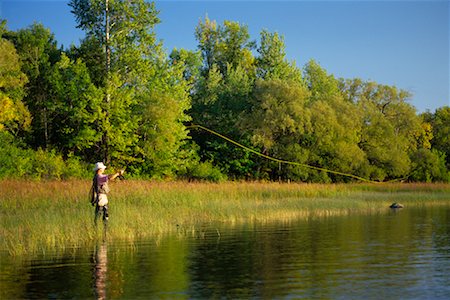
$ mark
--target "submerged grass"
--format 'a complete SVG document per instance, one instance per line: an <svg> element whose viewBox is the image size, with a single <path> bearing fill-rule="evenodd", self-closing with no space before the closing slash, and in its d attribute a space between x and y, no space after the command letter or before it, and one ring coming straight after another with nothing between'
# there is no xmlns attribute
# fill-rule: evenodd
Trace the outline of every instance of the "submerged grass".
<svg viewBox="0 0 450 300"><path fill-rule="evenodd" d="M288 221L293 219L319 216L341 215L357 212L371 212L386 209L393 202L400 202L407 206L450 204L450 184L350 184L344 185L256 183L240 183L232 182L216 184L207 183L127 181L111 184L112 191L110 195L110 221L108 222L107 239L122 240L132 242L138 239L166 234L173 232L194 232L201 224L216 223L235 224L245 222L257 222ZM1 251L5 251L14 256L59 251L86 246L103 237L102 225L93 226L94 208L89 204L88 196L91 181L52 181L46 182L0 181L0 205L1 227L0 231Z"/></svg>

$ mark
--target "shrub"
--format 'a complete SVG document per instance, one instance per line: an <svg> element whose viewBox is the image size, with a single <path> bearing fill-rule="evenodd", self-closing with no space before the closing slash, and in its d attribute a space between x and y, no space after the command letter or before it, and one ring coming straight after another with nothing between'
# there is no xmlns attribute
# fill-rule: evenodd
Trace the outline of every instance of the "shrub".
<svg viewBox="0 0 450 300"><path fill-rule="evenodd" d="M25 149L8 133L4 132L0 132L0 178L9 178L9 179L26 177L36 179L56 179L79 178L88 178L89 174L87 166L80 161L77 157L70 156L65 161L62 156L54 151L47 151L40 149L35 151L31 149Z"/></svg>
<svg viewBox="0 0 450 300"><path fill-rule="evenodd" d="M31 173L32 167L30 162L33 155L33 151L29 150L23 149L17 145L18 143L14 139L9 133L0 131L0 178L19 178Z"/></svg>
<svg viewBox="0 0 450 300"><path fill-rule="evenodd" d="M79 178L79 179L92 177L92 166L91 166L86 163L81 161L80 158L72 155L70 155L65 161L65 168L63 169L62 176L63 179L70 178Z"/></svg>
<svg viewBox="0 0 450 300"><path fill-rule="evenodd" d="M411 181L430 182L450 182L450 174L446 167L446 163L445 154L436 150L423 149L419 149L411 155L412 165L412 170L411 174L409 178Z"/></svg>
<svg viewBox="0 0 450 300"><path fill-rule="evenodd" d="M187 168L186 174L183 176L190 180L206 181L217 182L225 181L228 177L222 173L218 167L213 166L211 162L198 162Z"/></svg>

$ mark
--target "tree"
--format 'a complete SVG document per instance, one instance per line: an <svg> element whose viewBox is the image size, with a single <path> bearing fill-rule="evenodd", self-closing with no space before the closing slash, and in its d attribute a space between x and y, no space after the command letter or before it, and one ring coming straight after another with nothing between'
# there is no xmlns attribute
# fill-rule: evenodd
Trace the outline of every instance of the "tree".
<svg viewBox="0 0 450 300"><path fill-rule="evenodd" d="M321 67L318 63L311 59L304 67L304 79L309 89L311 94L310 98L311 102L319 100L325 100L333 98L341 94L340 93L337 80L335 79L333 75L328 75L325 69Z"/></svg>
<svg viewBox="0 0 450 300"><path fill-rule="evenodd" d="M250 36L248 32L248 27L237 22L228 21L224 21L223 25L219 25L215 22L206 17L204 22L200 22L196 28L195 35L199 43L198 47L201 52L204 64L203 67L203 73L206 74L216 65L221 74L227 76L227 70L232 69L239 66L247 72L254 73L254 58L251 52L255 45L255 42L249 40Z"/></svg>
<svg viewBox="0 0 450 300"><path fill-rule="evenodd" d="M240 130L239 125L241 115L246 108L253 84L253 80L240 66L233 68L229 63L227 72L228 76L224 78L215 64L206 77L201 77L195 88L196 92L193 96L193 106L191 112L194 123L202 125L214 130L220 131L220 133L237 140L243 141L248 139L245 133ZM249 169L249 161L245 156L243 151L236 148L225 141L214 137L206 133L194 132L193 137L194 141L200 145L202 160L212 160L226 170L238 177L244 176L248 176Z"/></svg>
<svg viewBox="0 0 450 300"><path fill-rule="evenodd" d="M265 30L260 32L261 44L258 49L259 57L257 57L257 77L268 80L273 79L278 79L297 82L301 82L302 80L300 70L295 66L295 62L289 63L286 58L284 38L277 33L271 33Z"/></svg>
<svg viewBox="0 0 450 300"><path fill-rule="evenodd" d="M430 123L432 128L433 137L431 140L431 148L437 150L446 155L447 168L450 169L450 106L445 106L437 109L434 113L425 113L423 116L426 122Z"/></svg>
<svg viewBox="0 0 450 300"><path fill-rule="evenodd" d="M95 48L102 47L104 55L105 71L105 76L103 88L105 96L102 107L104 119L100 125L103 134L101 146L104 161L109 162L112 158L128 161L132 160L132 149L137 141L136 131L140 121L132 115L133 108L136 104L137 95L149 76L154 75L154 69L152 65L159 60L162 53L160 44L156 43L156 38L153 28L159 21L154 3L149 3L142 0L125 1L93 0L72 0L69 4L72 8L79 28L85 30L88 38Z"/></svg>
<svg viewBox="0 0 450 300"><path fill-rule="evenodd" d="M414 152L411 156L412 164L411 169L411 173L408 179L414 181L427 182L450 182L450 172L446 169L445 154L435 149L431 150L422 148Z"/></svg>
<svg viewBox="0 0 450 300"><path fill-rule="evenodd" d="M86 36L81 42L81 44L77 47L73 45L66 51L66 55L73 61L80 59L85 63L89 72L91 80L97 87L101 87L105 86L106 74L106 58L103 52L102 45L99 40L92 36Z"/></svg>
<svg viewBox="0 0 450 300"><path fill-rule="evenodd" d="M103 119L101 108L101 104L103 97L103 93L92 82L86 65L79 59L72 61L64 53L59 61L55 65L49 80L51 92L52 106L47 108L51 111L53 123L58 124L53 130L50 138L52 146L57 148L65 154L72 153L79 155L84 154L85 158L88 158L86 151L93 148L101 139L101 132L98 131L99 122Z"/></svg>
<svg viewBox="0 0 450 300"><path fill-rule="evenodd" d="M254 145L262 147L265 153L273 148L279 141L282 136L301 135L310 127L310 116L305 105L308 95L308 91L300 85L295 85L279 80L258 80L255 87L250 108L248 113L243 120L245 127L252 132L252 140Z"/></svg>
<svg viewBox="0 0 450 300"><path fill-rule="evenodd" d="M172 177L182 166L188 154L183 148L188 135L184 124L189 119L185 112L190 106L189 94L193 79L187 77L195 75L195 55L182 50L174 54L170 60L163 50L161 43L157 41L154 28L159 22L154 4L143 0L105 0L74 0L70 2L80 28L86 31L87 37L78 51L72 51L85 59L93 75L104 76L104 80L95 80L105 96L101 106L103 118L99 124L102 132L102 140L99 146L103 151L103 159L107 162L114 160L116 164L127 164L131 170L144 176L157 177ZM93 52L97 49L103 49L103 58L101 59ZM105 64L103 69L99 67L98 62Z"/></svg>
<svg viewBox="0 0 450 300"><path fill-rule="evenodd" d="M27 137L28 142L36 148L39 147L48 148L50 141L50 133L52 129L52 124L51 115L48 110L51 105L49 84L48 80L54 64L59 60L60 52L57 48L57 44L52 33L41 24L36 23L28 28L19 30L8 37L15 45L22 63L22 71L28 76L28 82L25 87L26 91L26 95L23 99L32 114L31 130Z"/></svg>
<svg viewBox="0 0 450 300"><path fill-rule="evenodd" d="M410 96L408 92L400 90L393 86L388 86L372 82L364 82L359 79L351 80L341 81L339 87L346 100L356 104L362 113L362 125L361 138L359 143L359 147L364 150L367 157L367 161L363 174L377 180L383 180L386 178L393 178L404 177L408 175L411 167L410 155L418 149L418 137L426 138L421 119L417 116L414 107L406 102Z"/></svg>
<svg viewBox="0 0 450 300"><path fill-rule="evenodd" d="M241 126L245 132L249 132L252 144L264 154L269 155L286 160L294 160L298 162L304 163L307 158L303 156L299 161L296 154L302 152L302 149L296 149L295 153L291 152L291 146L298 143L299 139L311 126L310 119L310 114L305 105L309 94L304 85L278 79L270 80L264 80L260 79L256 82L249 105L241 120ZM278 164L266 164L269 162L264 162L258 166L256 171L259 176L265 177L264 172L270 177L275 178L280 175L278 172Z"/></svg>
<svg viewBox="0 0 450 300"><path fill-rule="evenodd" d="M140 117L140 125L138 131L140 138L137 144L139 149L139 157L142 162L141 166L143 174L150 174L154 177L162 178L166 177L173 178L179 170L185 168L191 158L192 159L190 151L185 147L188 133L184 124L191 119L185 112L190 108L189 88L190 86L190 81L185 80L186 71L186 67L180 60L177 64L168 60L163 64L159 65L154 76L151 77L145 87L145 91L140 96L136 110L134 113Z"/></svg>
<svg viewBox="0 0 450 300"><path fill-rule="evenodd" d="M353 174L359 174L365 159L365 154L359 146L361 134L361 117L360 113L355 105L345 99L339 89L339 82L333 75L329 75L319 64L312 60L305 65L304 70L305 83L310 93L308 101L308 106L311 112L312 129L306 133L302 139L302 144L310 151L309 158L310 164L336 171ZM328 176L333 176L335 181L345 180L345 178L338 178L334 175L324 174L316 174L316 171L311 171L311 176L319 176L318 179L328 181Z"/></svg>
<svg viewBox="0 0 450 300"><path fill-rule="evenodd" d="M193 90L195 82L199 79L200 72L200 68L202 64L201 52L197 51L196 52L183 49L174 49L169 56L170 58L170 66L177 66L177 68L180 68L180 65L183 69L183 78L188 82L191 89L191 93L196 92Z"/></svg>
<svg viewBox="0 0 450 300"><path fill-rule="evenodd" d="M255 60L251 51L254 47L254 42L251 42L247 26L235 22L225 21L221 26L206 18L204 22L200 22L196 29L196 37L199 43L198 47L202 56L203 62L199 78L193 89L191 114L193 122L219 131L223 134L240 141L247 140L248 136L242 133L238 125L241 113L246 109L255 78ZM224 170L232 173L237 177L244 177L248 175L250 162L243 151L239 150L222 140L215 138L208 134L195 132L192 135L195 142L200 145L202 160L209 160L219 165Z"/></svg>
<svg viewBox="0 0 450 300"><path fill-rule="evenodd" d="M223 124L224 121L235 123L237 115L243 110L241 104L246 102L246 99L250 93L255 75L255 60L251 52L254 47L254 42L250 41L250 38L247 27L236 22L224 21L223 25L217 25L215 21L211 21L206 17L204 23L200 22L196 29L196 37L199 43L198 47L201 53L203 60L203 64L201 76L195 89L196 93L193 96L193 109L194 121L212 121L218 117L220 119L217 123ZM203 113L204 109L208 109L205 105L210 107L209 111ZM217 125L202 123L205 125Z"/></svg>
<svg viewBox="0 0 450 300"><path fill-rule="evenodd" d="M322 167L327 169L358 175L365 160L365 155L358 143L360 138L361 128L360 116L356 107L338 97L327 100L319 100L311 103L310 109L311 113L312 130L306 133L302 142L304 146L310 151L309 163L315 166ZM336 178L335 175L323 174L323 179L333 175L333 181L338 181L345 180L348 178Z"/></svg>
<svg viewBox="0 0 450 300"><path fill-rule="evenodd" d="M20 130L25 130L29 129L31 118L29 111L22 101L24 93L24 86L27 81L26 75L21 71L21 67L19 57L13 44L3 38L1 34L0 35L0 131L5 130L16 134ZM0 32L6 31L6 23L2 22L0 25Z"/></svg>

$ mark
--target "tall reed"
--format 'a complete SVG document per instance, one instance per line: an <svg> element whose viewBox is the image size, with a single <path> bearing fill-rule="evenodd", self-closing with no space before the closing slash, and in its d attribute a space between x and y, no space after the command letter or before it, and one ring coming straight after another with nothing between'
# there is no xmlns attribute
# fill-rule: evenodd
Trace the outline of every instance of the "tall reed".
<svg viewBox="0 0 450 300"><path fill-rule="evenodd" d="M386 210L392 202L402 202L406 205L450 204L450 184L359 184L343 185L258 183L243 183L231 182L216 184L206 183L123 181L111 184L110 205L110 219L107 226L107 239L133 241L151 236L166 234L177 231L195 231L199 224L214 223L234 224L244 222L260 222L283 221L306 217L348 214L356 211L363 212L378 210ZM104 236L102 225L94 226L94 208L89 204L88 195L91 181L48 181L36 182L0 180L0 205L1 227L0 231L1 251L7 251L12 255L43 253L47 251L63 251L69 248L83 247Z"/></svg>

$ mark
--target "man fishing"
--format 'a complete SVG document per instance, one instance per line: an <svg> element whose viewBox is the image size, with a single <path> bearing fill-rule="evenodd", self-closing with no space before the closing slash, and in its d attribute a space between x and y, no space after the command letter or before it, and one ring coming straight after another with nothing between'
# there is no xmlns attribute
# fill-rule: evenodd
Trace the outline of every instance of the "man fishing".
<svg viewBox="0 0 450 300"><path fill-rule="evenodd" d="M99 215L103 212L103 221L107 221L109 216L108 215L108 200L107 195L110 190L108 184L108 180L113 180L118 177L123 175L124 169L114 174L110 175L104 174L106 167L102 162L96 162L94 169L95 175L93 179L93 183L91 191L91 202L94 207L95 205L95 224L97 224L97 219Z"/></svg>

